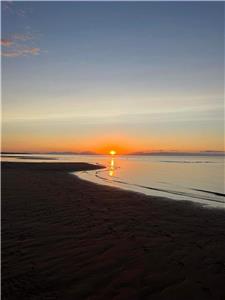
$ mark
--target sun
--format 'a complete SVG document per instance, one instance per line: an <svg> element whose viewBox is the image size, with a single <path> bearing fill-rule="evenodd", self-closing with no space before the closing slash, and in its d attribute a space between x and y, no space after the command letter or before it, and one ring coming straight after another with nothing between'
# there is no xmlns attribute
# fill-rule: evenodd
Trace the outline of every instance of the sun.
<svg viewBox="0 0 225 300"><path fill-rule="evenodd" d="M110 149L109 154L113 156L114 155L116 155L116 151L115 150L111 150Z"/></svg>

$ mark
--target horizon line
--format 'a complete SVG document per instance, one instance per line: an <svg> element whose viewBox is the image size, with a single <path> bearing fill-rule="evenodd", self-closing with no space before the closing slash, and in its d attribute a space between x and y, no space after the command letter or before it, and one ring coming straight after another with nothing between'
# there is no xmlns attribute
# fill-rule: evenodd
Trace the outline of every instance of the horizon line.
<svg viewBox="0 0 225 300"><path fill-rule="evenodd" d="M160 150L158 151L139 151L124 153L117 153L117 156L124 156L128 155L141 156L162 155L214 155L221 156L225 155L225 150L211 150L191 151L179 151L175 150L169 151ZM1 151L1 155L14 154L18 154L22 155L27 154L33 155L31 154L48 155L100 155L111 155L108 153L101 153L90 151L25 151L21 152L11 151Z"/></svg>

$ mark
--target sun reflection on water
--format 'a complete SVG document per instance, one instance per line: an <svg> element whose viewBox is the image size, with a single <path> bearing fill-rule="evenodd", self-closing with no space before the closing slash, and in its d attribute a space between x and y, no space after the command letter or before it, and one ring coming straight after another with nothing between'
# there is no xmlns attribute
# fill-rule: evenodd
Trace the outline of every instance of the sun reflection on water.
<svg viewBox="0 0 225 300"><path fill-rule="evenodd" d="M112 176L110 177L114 176L115 168L115 159L113 158L111 158L109 168L109 176Z"/></svg>

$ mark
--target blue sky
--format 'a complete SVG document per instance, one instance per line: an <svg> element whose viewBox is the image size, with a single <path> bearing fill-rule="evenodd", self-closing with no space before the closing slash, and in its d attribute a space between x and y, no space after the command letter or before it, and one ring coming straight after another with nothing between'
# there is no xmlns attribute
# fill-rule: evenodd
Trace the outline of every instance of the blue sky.
<svg viewBox="0 0 225 300"><path fill-rule="evenodd" d="M202 2L183 3L179 2L124 2L118 3L88 2L13 2L2 7L2 67L3 101L3 145L6 150L85 150L100 149L104 143L110 146L127 141L130 150L155 150L159 149L196 150L223 149L224 145L223 119L224 51L224 3Z"/></svg>

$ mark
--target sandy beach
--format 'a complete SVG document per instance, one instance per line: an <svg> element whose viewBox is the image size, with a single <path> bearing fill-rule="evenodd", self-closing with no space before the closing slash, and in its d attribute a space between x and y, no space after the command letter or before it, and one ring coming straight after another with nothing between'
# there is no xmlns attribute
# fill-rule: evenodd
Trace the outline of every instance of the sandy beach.
<svg viewBox="0 0 225 300"><path fill-rule="evenodd" d="M223 300L225 295L225 210L205 208L187 201L180 201L147 196L133 192L125 191L84 181L69 173L73 171L97 169L97 166L84 163L10 163L2 162L2 299L46 299L133 300L140 299L193 300L208 299Z"/></svg>

